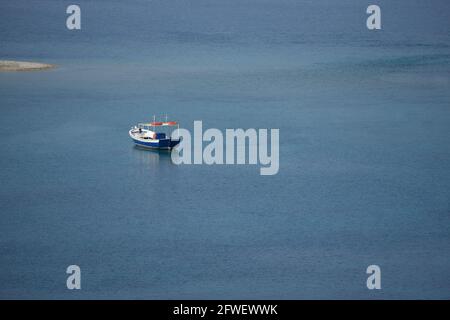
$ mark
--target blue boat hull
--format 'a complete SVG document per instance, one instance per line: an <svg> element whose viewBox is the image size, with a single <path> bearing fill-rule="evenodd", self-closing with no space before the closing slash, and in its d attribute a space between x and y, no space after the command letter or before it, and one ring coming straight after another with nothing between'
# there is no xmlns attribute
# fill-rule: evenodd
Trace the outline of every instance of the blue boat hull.
<svg viewBox="0 0 450 320"><path fill-rule="evenodd" d="M154 149L171 149L174 147L178 144L179 144L180 140L162 139L156 142L146 142L135 139L133 139L134 142L137 146L145 148Z"/></svg>

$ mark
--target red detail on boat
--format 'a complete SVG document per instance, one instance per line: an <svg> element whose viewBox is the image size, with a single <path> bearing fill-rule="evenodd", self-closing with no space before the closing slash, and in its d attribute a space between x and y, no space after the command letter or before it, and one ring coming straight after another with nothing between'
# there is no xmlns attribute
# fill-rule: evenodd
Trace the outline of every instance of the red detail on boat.
<svg viewBox="0 0 450 320"><path fill-rule="evenodd" d="M159 126L163 125L163 122L151 122L150 125L153 126Z"/></svg>
<svg viewBox="0 0 450 320"><path fill-rule="evenodd" d="M177 125L177 122L174 121L171 121L163 123L166 125L173 126Z"/></svg>

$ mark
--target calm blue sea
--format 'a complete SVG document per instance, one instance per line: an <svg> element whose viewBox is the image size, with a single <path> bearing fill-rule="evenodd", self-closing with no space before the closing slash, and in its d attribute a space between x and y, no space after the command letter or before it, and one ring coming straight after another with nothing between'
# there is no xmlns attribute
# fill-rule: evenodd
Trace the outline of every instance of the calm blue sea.
<svg viewBox="0 0 450 320"><path fill-rule="evenodd" d="M66 27L68 1L34 1L16 0L0 2L0 59L55 63L59 68L47 72L0 72L0 298L47 299L135 298L144 299L321 299L450 298L450 5L449 1L283 0L131 0L77 1L81 8L82 30L69 32ZM273 176L260 176L259 166L173 165L169 154L136 149L127 135L131 125L151 119L153 115L166 115L192 130L194 120L203 120L203 128L280 128L280 172ZM369 31L366 27L367 5L378 4L382 11L382 31ZM81 266L81 291L66 289L66 267L73 264ZM366 268L373 263L382 269L382 290L368 290Z"/></svg>

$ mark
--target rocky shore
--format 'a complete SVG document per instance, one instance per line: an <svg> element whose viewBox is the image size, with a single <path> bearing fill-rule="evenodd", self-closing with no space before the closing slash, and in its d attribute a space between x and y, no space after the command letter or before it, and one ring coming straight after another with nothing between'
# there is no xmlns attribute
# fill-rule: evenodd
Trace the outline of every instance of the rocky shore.
<svg viewBox="0 0 450 320"><path fill-rule="evenodd" d="M0 71L32 71L50 69L55 67L55 65L41 63L31 62L18 61L4 60L0 60Z"/></svg>

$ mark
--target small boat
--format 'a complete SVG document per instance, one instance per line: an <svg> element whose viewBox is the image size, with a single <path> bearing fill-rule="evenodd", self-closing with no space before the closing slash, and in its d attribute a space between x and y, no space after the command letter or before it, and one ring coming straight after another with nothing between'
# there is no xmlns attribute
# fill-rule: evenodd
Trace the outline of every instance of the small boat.
<svg viewBox="0 0 450 320"><path fill-rule="evenodd" d="M159 122L155 121L155 116L154 121L149 123L140 123L130 129L129 134L132 139L137 146L145 148L170 150L180 143L180 139L172 139L170 136L171 132L161 132L164 131L168 131L167 128L177 127L179 130L179 125L176 121L171 121Z"/></svg>

